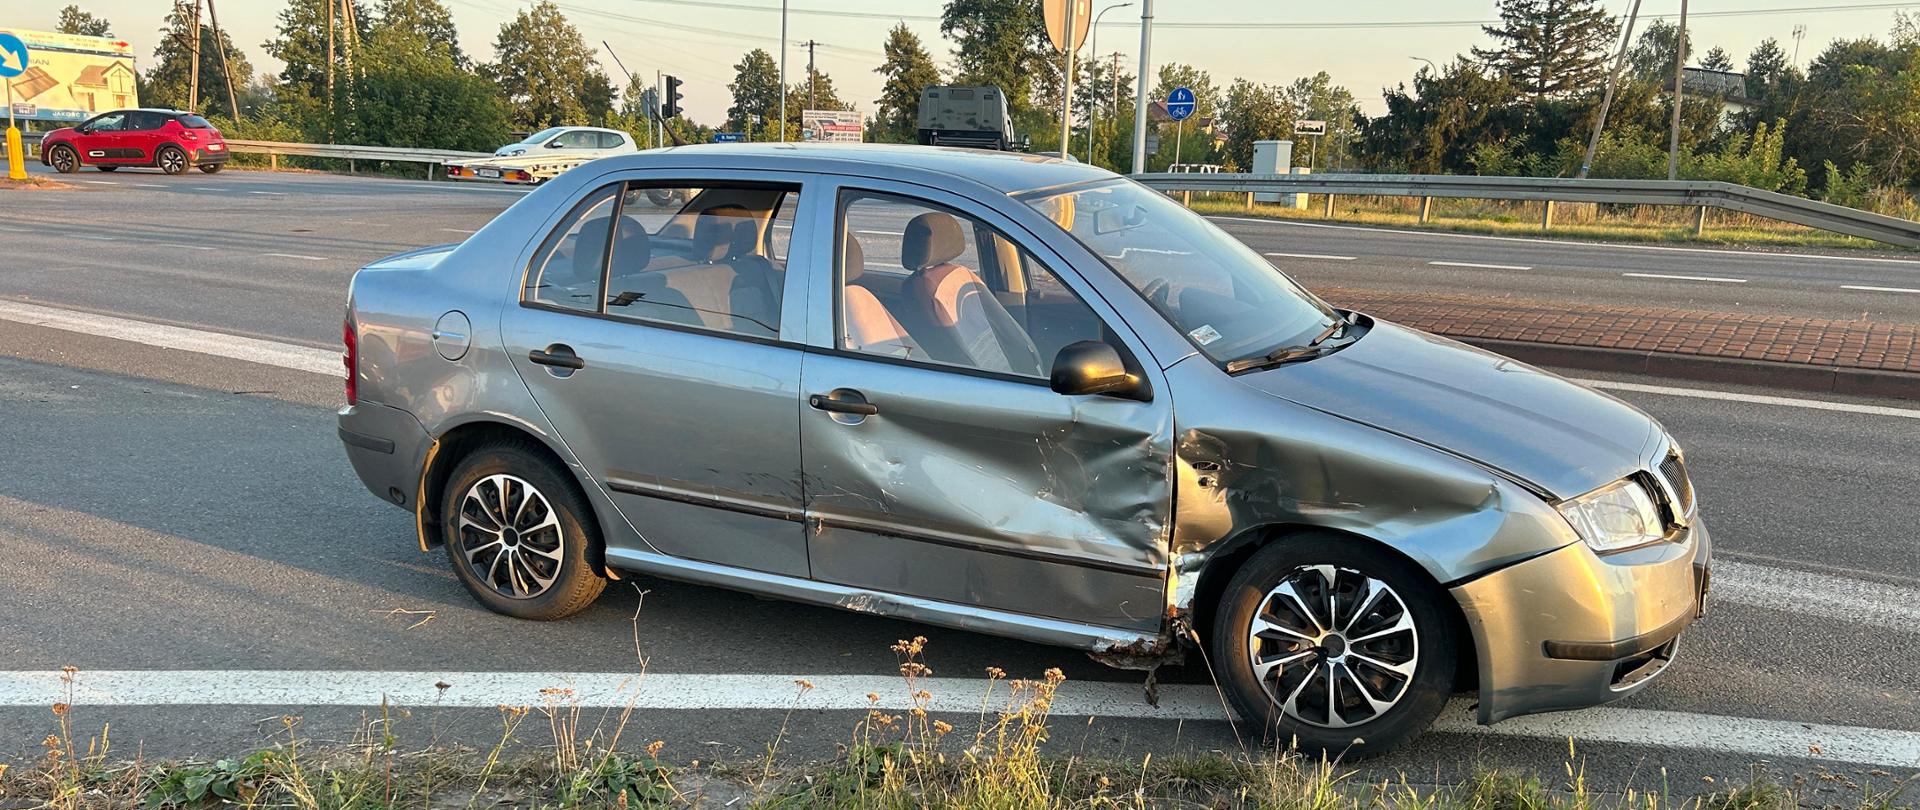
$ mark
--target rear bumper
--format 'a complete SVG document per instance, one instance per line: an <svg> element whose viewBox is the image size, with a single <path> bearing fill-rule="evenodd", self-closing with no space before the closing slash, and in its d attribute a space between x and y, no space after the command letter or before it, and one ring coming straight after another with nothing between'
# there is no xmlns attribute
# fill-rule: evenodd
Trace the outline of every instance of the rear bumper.
<svg viewBox="0 0 1920 810"><path fill-rule="evenodd" d="M397 506L412 509L420 480L420 472L431 437L418 420L405 411L371 402L364 401L339 408L337 433L344 445L349 461L364 485L378 497Z"/></svg>
<svg viewBox="0 0 1920 810"><path fill-rule="evenodd" d="M218 151L210 151L203 147L192 150L193 162L195 166L225 164L231 160L231 153L224 147Z"/></svg>
<svg viewBox="0 0 1920 810"><path fill-rule="evenodd" d="M1681 540L1603 557L1579 542L1476 579L1451 590L1462 608L1475 641L1480 673L1479 722L1490 723L1516 715L1587 707L1623 698L1646 687L1673 660L1682 632L1702 613L1711 564L1711 540L1704 523L1696 519Z"/></svg>

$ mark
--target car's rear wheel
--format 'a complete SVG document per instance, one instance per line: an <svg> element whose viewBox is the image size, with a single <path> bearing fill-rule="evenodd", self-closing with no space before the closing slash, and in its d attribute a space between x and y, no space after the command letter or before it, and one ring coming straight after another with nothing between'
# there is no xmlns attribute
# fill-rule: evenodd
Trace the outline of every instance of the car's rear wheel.
<svg viewBox="0 0 1920 810"><path fill-rule="evenodd" d="M189 167L187 156L183 150L174 146L163 146L156 155L156 164L165 174L172 175L183 174Z"/></svg>
<svg viewBox="0 0 1920 810"><path fill-rule="evenodd" d="M78 170L80 166L78 153L69 146L57 145L48 151L48 162L58 173L72 173Z"/></svg>
<svg viewBox="0 0 1920 810"><path fill-rule="evenodd" d="M597 541L597 526L583 496L566 473L535 448L515 441L483 446L459 461L447 483L442 507L443 539L457 576L477 600L496 612L524 619L553 620L571 616L587 608L603 589L606 581L594 572L587 555Z"/></svg>
<svg viewBox="0 0 1920 810"><path fill-rule="evenodd" d="M1243 564L1222 594L1213 623L1210 656L1218 676L1241 718L1258 724L1280 744L1296 743L1302 750L1352 758L1377 755L1423 732L1444 706L1454 681L1456 652L1442 592L1416 565L1360 540L1329 533L1297 536L1268 545Z"/></svg>
<svg viewBox="0 0 1920 810"><path fill-rule="evenodd" d="M223 168L225 164L206 164L198 167L202 172L209 174L214 174L220 172Z"/></svg>
<svg viewBox="0 0 1920 810"><path fill-rule="evenodd" d="M109 173L117 170L118 166L97 166L96 169L101 172L105 173Z"/></svg>

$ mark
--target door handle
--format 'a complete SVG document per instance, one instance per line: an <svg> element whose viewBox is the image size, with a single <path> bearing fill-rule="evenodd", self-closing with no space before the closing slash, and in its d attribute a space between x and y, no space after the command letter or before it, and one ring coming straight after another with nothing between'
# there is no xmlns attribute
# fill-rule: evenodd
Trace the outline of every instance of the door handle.
<svg viewBox="0 0 1920 810"><path fill-rule="evenodd" d="M576 370L583 369L585 365L584 361L574 353L571 348L562 344L549 345L546 349L534 349L529 352L528 357L530 362L541 365Z"/></svg>
<svg viewBox="0 0 1920 810"><path fill-rule="evenodd" d="M814 394L809 397L809 405L815 409L829 412L865 416L877 414L879 409L874 405L861 399L855 400L837 399L821 394ZM847 392L857 396L857 392Z"/></svg>

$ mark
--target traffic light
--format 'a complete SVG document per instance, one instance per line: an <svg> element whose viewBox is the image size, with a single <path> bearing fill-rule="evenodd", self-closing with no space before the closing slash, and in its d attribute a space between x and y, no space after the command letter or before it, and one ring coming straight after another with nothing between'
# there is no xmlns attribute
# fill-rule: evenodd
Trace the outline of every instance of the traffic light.
<svg viewBox="0 0 1920 810"><path fill-rule="evenodd" d="M679 90L683 81L674 76L668 75L664 77L665 91L661 105L661 116L665 119L675 118L681 114L682 110L679 102L683 98Z"/></svg>

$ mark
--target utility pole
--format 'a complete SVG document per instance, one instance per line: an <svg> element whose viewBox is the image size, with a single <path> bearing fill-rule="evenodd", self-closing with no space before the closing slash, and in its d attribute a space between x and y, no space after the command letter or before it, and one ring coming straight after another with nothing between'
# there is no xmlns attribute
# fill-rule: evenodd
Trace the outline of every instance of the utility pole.
<svg viewBox="0 0 1920 810"><path fill-rule="evenodd" d="M205 0L216 48L219 50L223 75L230 105L231 114L236 122L241 119L241 111L237 103L237 96L234 87L230 64L218 24L215 0Z"/></svg>
<svg viewBox="0 0 1920 810"><path fill-rule="evenodd" d="M1146 133L1146 96L1148 91L1147 78L1150 66L1150 54L1153 0L1142 0L1142 15L1141 38L1134 127L1132 173L1137 174L1143 173L1146 165L1145 139Z"/></svg>
<svg viewBox="0 0 1920 810"><path fill-rule="evenodd" d="M779 95L780 99L779 142L786 142L787 104L787 75L786 68L788 45L788 0L782 0L781 9L781 24L779 70Z"/></svg>
<svg viewBox="0 0 1920 810"><path fill-rule="evenodd" d="M1802 42L1806 36L1807 30L1805 24L1797 24L1793 27L1791 35L1795 42L1795 46L1791 64L1797 68L1799 64L1799 55Z"/></svg>
<svg viewBox="0 0 1920 810"><path fill-rule="evenodd" d="M818 109L816 94L815 49L818 43L810 39L805 44L808 50L808 109Z"/></svg>
<svg viewBox="0 0 1920 810"><path fill-rule="evenodd" d="M335 30L336 26L334 17L337 5L336 0L328 0L326 35L326 74L325 87L327 95L327 107L330 119L333 111L334 99ZM331 119L328 126L331 133Z"/></svg>
<svg viewBox="0 0 1920 810"><path fill-rule="evenodd" d="M1078 43L1075 38L1076 30L1076 12L1079 0L1067 0L1066 7L1063 43L1065 52L1062 79L1062 109L1061 136L1059 150L1063 159L1071 154L1070 143L1075 60Z"/></svg>
<svg viewBox="0 0 1920 810"><path fill-rule="evenodd" d="M1683 104L1684 67L1687 51L1687 0L1681 0L1677 34L1673 97L1673 106L1670 130L1670 144L1668 168L1668 177L1670 181L1677 179L1680 142L1681 113Z"/></svg>
<svg viewBox="0 0 1920 810"><path fill-rule="evenodd" d="M1590 169L1615 92L1619 76L1626 60L1640 5L1640 0L1634 0L1629 12L1622 37L1620 48L1613 67L1609 74L1603 97L1582 164L1577 174L1577 178L1584 179L1588 177Z"/></svg>
<svg viewBox="0 0 1920 810"><path fill-rule="evenodd" d="M190 16L190 49L191 59L188 95L188 109L198 110L199 75L200 71L201 49L200 0L195 0Z"/></svg>

